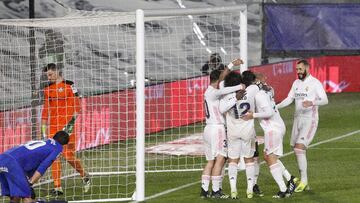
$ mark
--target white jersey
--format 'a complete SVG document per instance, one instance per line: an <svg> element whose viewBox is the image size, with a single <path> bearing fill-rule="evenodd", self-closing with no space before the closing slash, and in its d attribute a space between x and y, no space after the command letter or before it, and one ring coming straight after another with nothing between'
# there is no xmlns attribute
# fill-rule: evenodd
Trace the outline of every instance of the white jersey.
<svg viewBox="0 0 360 203"><path fill-rule="evenodd" d="M204 97L204 105L206 117L206 124L224 124L225 122L223 115L220 113L219 108L219 101L222 96L229 93L234 92L241 89L243 85L232 86L234 87L228 87L220 89L215 88L210 85L205 92Z"/></svg>
<svg viewBox="0 0 360 203"><path fill-rule="evenodd" d="M240 118L250 110L254 112L255 108L255 96L259 90L259 87L256 85L251 85L246 88L246 94L242 100L236 100L236 96L235 93L230 94L226 96L220 100L220 112L222 113L226 112L226 118L227 130L228 136L240 137L245 140L247 140L253 137L255 133L254 126L254 120L250 120L246 121Z"/></svg>
<svg viewBox="0 0 360 203"><path fill-rule="evenodd" d="M272 98L273 93L268 91L268 92L261 90L256 94L255 99L256 113L252 114L254 118L259 118L260 124L266 134L274 130L280 133L285 133L285 125L275 104L273 97Z"/></svg>
<svg viewBox="0 0 360 203"><path fill-rule="evenodd" d="M309 75L303 81L299 79L295 80L292 86L287 98L285 99L279 104L277 106L279 109L289 105L295 98L295 117L299 116L304 117L312 118L314 119L318 119L318 105L325 105L328 103L328 99L323 87L319 80L310 75ZM307 108L303 107L302 102L305 101L313 101L313 106Z"/></svg>

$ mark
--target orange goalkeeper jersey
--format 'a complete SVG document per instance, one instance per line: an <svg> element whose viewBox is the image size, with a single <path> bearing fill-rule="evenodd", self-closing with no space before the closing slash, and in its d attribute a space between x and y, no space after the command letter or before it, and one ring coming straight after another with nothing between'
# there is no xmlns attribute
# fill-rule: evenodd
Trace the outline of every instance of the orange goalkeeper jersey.
<svg viewBox="0 0 360 203"><path fill-rule="evenodd" d="M55 83L51 84L44 89L44 105L42 113L42 120L48 121L49 131L49 137L51 137L58 131L63 129L72 118L74 114L80 111L80 101L78 93L72 81L65 80L60 83L56 84Z"/></svg>

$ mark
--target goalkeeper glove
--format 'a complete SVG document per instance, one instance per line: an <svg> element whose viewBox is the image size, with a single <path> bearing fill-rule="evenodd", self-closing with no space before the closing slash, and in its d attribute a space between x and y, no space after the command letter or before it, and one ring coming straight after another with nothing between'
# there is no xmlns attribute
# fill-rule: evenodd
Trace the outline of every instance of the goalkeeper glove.
<svg viewBox="0 0 360 203"><path fill-rule="evenodd" d="M42 126L41 124L41 133L43 137L43 139L46 139L47 137L46 133L47 127L44 123Z"/></svg>
<svg viewBox="0 0 360 203"><path fill-rule="evenodd" d="M75 124L76 116L75 114L70 121L68 123L62 130L66 132L70 135L72 132Z"/></svg>

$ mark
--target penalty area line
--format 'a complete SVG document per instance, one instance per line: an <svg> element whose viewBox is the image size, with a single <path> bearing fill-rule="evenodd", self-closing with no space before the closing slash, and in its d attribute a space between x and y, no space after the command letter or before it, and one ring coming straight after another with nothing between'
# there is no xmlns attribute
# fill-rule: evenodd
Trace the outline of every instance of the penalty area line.
<svg viewBox="0 0 360 203"><path fill-rule="evenodd" d="M172 189L166 190L162 192L155 194L145 198L145 201L148 200L156 198L173 192L189 187L199 183L201 182L200 180L198 181L180 186ZM325 140L315 143L309 146L308 148L310 148L323 144L335 141L341 139L360 133L360 129L346 134L335 137ZM294 153L293 151L286 153L281 157L285 157L290 155ZM264 164L265 162L263 161L259 164ZM138 202L136 201L131 201L134 202Z"/></svg>

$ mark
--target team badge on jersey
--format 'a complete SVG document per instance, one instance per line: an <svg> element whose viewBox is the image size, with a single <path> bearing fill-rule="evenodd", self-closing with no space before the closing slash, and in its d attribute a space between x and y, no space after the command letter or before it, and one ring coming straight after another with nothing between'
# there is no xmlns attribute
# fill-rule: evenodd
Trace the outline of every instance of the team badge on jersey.
<svg viewBox="0 0 360 203"><path fill-rule="evenodd" d="M78 93L78 92L77 88L73 85L71 85L71 88L74 94Z"/></svg>
<svg viewBox="0 0 360 203"><path fill-rule="evenodd" d="M59 89L58 87L58 92L63 92L64 90L64 88L60 87Z"/></svg>

